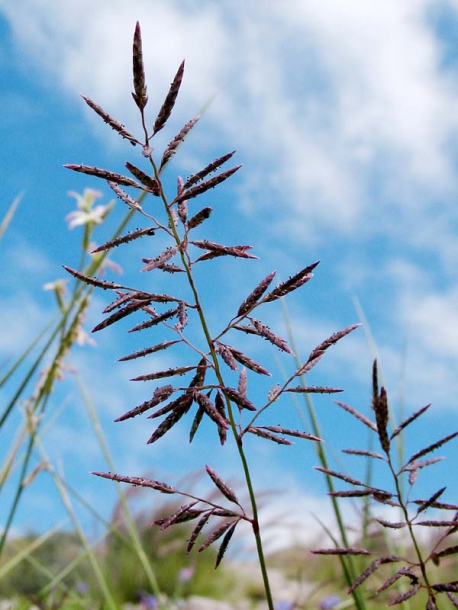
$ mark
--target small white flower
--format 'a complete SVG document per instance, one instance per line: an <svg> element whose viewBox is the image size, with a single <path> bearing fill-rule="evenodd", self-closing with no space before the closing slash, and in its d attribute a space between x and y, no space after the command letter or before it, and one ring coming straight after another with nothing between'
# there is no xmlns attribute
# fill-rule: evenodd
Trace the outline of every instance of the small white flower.
<svg viewBox="0 0 458 610"><path fill-rule="evenodd" d="M76 199L78 209L71 212L65 217L71 230L77 226L89 224L100 224L104 219L107 213L113 205L113 202L103 205L98 205L93 207L94 202L102 196L102 193L93 189L85 189L82 195L70 190L68 194Z"/></svg>

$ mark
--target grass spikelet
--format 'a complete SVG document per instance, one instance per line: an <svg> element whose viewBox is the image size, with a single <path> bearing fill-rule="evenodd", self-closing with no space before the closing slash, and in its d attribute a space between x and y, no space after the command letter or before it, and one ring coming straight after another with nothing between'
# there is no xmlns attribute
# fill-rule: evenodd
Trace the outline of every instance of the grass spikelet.
<svg viewBox="0 0 458 610"><path fill-rule="evenodd" d="M176 407L157 428L147 442L147 444L151 444L155 442L169 431L188 411L190 409L191 403L189 402L182 402L179 407Z"/></svg>
<svg viewBox="0 0 458 610"><path fill-rule="evenodd" d="M167 247L166 250L153 259L146 259L144 258L141 260L147 264L140 270L143 272L151 271L151 270L162 267L166 262L176 255L178 251L178 247Z"/></svg>
<svg viewBox="0 0 458 610"><path fill-rule="evenodd" d="M240 363L256 373L268 376L271 376L271 373L261 365L245 354L229 345L225 347L227 347L230 351L234 358Z"/></svg>
<svg viewBox="0 0 458 610"><path fill-rule="evenodd" d="M204 514L202 516L192 532L190 537L188 541L187 547L186 549L187 553L190 553L199 535L205 526L208 522L212 514L210 510Z"/></svg>
<svg viewBox="0 0 458 610"><path fill-rule="evenodd" d="M112 290L125 289L125 287L119 284L105 280L101 280L97 278L88 276L73 269L65 265L62 266L66 271L79 280L85 283L101 288L105 290Z"/></svg>
<svg viewBox="0 0 458 610"><path fill-rule="evenodd" d="M199 119L201 115L197 115L186 124L175 137L168 145L165 150L162 157L159 169L160 173L162 170L176 152L179 146L184 140L190 131L195 125ZM180 195L175 199L177 201L187 198Z"/></svg>
<svg viewBox="0 0 458 610"><path fill-rule="evenodd" d="M458 436L458 432L449 435L443 438L415 454L409 459L408 464L410 464L415 461L419 458L437 449L456 437Z"/></svg>
<svg viewBox="0 0 458 610"><path fill-rule="evenodd" d="M414 586L409 590L404 593L397 596L393 599L389 601L387 605L390 607L396 605L400 604L406 601L414 596L420 591L420 588L417 584L416 586Z"/></svg>
<svg viewBox="0 0 458 610"><path fill-rule="evenodd" d="M418 410L400 424L393 432L391 436L391 440L394 438L404 429L411 423L414 421L430 408L431 404L429 404Z"/></svg>
<svg viewBox="0 0 458 610"><path fill-rule="evenodd" d="M111 181L108 181L108 184L118 197L131 208L141 212L142 209L138 201L129 195L115 183Z"/></svg>
<svg viewBox="0 0 458 610"><path fill-rule="evenodd" d="M114 239L109 241L93 250L92 253L95 253L104 251L128 242L133 241L139 238L147 235L152 237L155 233L155 229L151 228L146 228L144 229L138 229L127 234Z"/></svg>
<svg viewBox="0 0 458 610"><path fill-rule="evenodd" d="M267 289L271 283L277 271L272 271L263 279L241 304L237 313L237 316L241 316L249 312L255 307L259 300Z"/></svg>
<svg viewBox="0 0 458 610"><path fill-rule="evenodd" d="M272 332L269 327L265 325L260 321L253 318L249 318L251 322L258 333L258 334L277 347L283 351L289 354L294 354L289 347L286 340Z"/></svg>
<svg viewBox="0 0 458 610"><path fill-rule="evenodd" d="M117 359L120 361L127 361L135 359L149 355L156 352L165 350L175 344L181 342L177 340L169 340L171 341L166 341L144 349L135 352L127 356Z"/></svg>
<svg viewBox="0 0 458 610"><path fill-rule="evenodd" d="M113 421L118 422L124 421L127 419L132 418L154 407L168 399L172 394L175 391L172 385L166 385L156 389L151 399L145 402L116 419Z"/></svg>
<svg viewBox="0 0 458 610"><path fill-rule="evenodd" d="M264 297L263 302L267 303L278 299L295 290L310 280L313 276L312 272L319 263L320 262L315 262L280 284Z"/></svg>
<svg viewBox="0 0 458 610"><path fill-rule="evenodd" d="M218 341L215 345L216 352L220 355L225 363L233 370L238 370L238 366L236 361L231 351L228 346Z"/></svg>
<svg viewBox="0 0 458 610"><path fill-rule="evenodd" d="M262 427L249 426L246 431L260 437L274 442L281 445L289 445L289 446L294 444L293 442L287 439L268 431Z"/></svg>
<svg viewBox="0 0 458 610"><path fill-rule="evenodd" d="M142 144L126 130L125 126L121 124L112 117L106 112L98 105L89 98L83 95L81 95L82 98L90 108L96 112L112 129L118 133L125 139L129 140L133 146Z"/></svg>
<svg viewBox="0 0 458 610"><path fill-rule="evenodd" d="M303 439L319 442L323 442L322 439L314 435L296 430L293 430L278 426L263 426L262 428L269 431L276 433Z"/></svg>
<svg viewBox="0 0 458 610"><path fill-rule="evenodd" d="M179 308L174 308L176 309L171 309L146 321L131 328L128 332L137 332L156 325L176 315Z"/></svg>
<svg viewBox="0 0 458 610"><path fill-rule="evenodd" d="M221 478L210 466L206 465L205 468L208 475L209 475L213 482L220 491L230 502L240 505L237 497L235 493Z"/></svg>
<svg viewBox="0 0 458 610"><path fill-rule="evenodd" d="M129 162L126 162L125 165L127 169L131 172L133 176L139 180L146 188L146 190L156 196L160 196L161 192L160 186L156 179L153 178L144 172L139 168Z"/></svg>
<svg viewBox="0 0 458 610"><path fill-rule="evenodd" d="M165 483L155 480L139 477L124 476L118 474L102 472L92 472L93 475L110 480L127 483L134 486L151 488L166 494L173 494L178 493L178 490Z"/></svg>
<svg viewBox="0 0 458 610"><path fill-rule="evenodd" d="M221 537L229 528L233 526L234 522L229 520L228 522L224 523L217 528L212 532L198 549L198 552L201 552L207 548L213 543Z"/></svg>
<svg viewBox="0 0 458 610"><path fill-rule="evenodd" d="M124 186L128 186L139 189L142 189L141 185L129 177L93 166L89 166L81 164L65 164L64 167L71 170L104 179Z"/></svg>
<svg viewBox="0 0 458 610"><path fill-rule="evenodd" d="M241 371L240 371L238 383L238 391L241 395L246 397L247 393L247 372L245 367L243 367Z"/></svg>
<svg viewBox="0 0 458 610"><path fill-rule="evenodd" d="M134 91L132 95L135 102L142 113L148 101L143 59L141 32L140 24L137 21L133 41L133 81Z"/></svg>
<svg viewBox="0 0 458 610"><path fill-rule="evenodd" d="M226 397L240 407L240 408L249 410L250 411L255 411L257 410L253 403L252 403L244 396L239 392L233 388L225 386L226 387L221 388Z"/></svg>
<svg viewBox="0 0 458 610"><path fill-rule="evenodd" d="M242 165L238 165L208 180L190 188L186 190L179 196L178 195L177 201L184 199L190 199L194 198L210 189L214 188L221 183L226 180L236 172L242 167Z"/></svg>
<svg viewBox="0 0 458 610"><path fill-rule="evenodd" d="M212 211L212 207L206 207L200 210L200 211L187 221L186 226L187 230L190 231L198 226L207 219L209 218ZM184 202L180 200L178 207L178 212L180 216L180 207ZM182 222L186 222L186 218L185 220Z"/></svg>
<svg viewBox="0 0 458 610"><path fill-rule="evenodd" d="M112 314L94 327L92 330L93 333L97 332L107 327L142 308L150 302L150 298L148 294L147 299L137 299L129 303L122 308Z"/></svg>
<svg viewBox="0 0 458 610"><path fill-rule="evenodd" d="M184 73L185 61L183 61L180 65L171 85L168 93L155 121L153 129L153 136L163 128L171 114L180 88Z"/></svg>
<svg viewBox="0 0 458 610"><path fill-rule="evenodd" d="M230 541L234 533L238 523L238 521L234 521L228 529L219 548L215 564L215 569L218 568L227 550Z"/></svg>
<svg viewBox="0 0 458 610"><path fill-rule="evenodd" d="M194 398L199 405L212 420L220 427L228 429L228 424L218 411L213 405L211 401L207 395L197 392L194 396Z"/></svg>
<svg viewBox="0 0 458 610"><path fill-rule="evenodd" d="M312 351L306 363L300 367L296 373L297 376L304 375L310 371L318 362L323 356L326 350L354 330L360 326L360 324L355 324L333 334Z"/></svg>
<svg viewBox="0 0 458 610"><path fill-rule="evenodd" d="M369 428L375 432L377 432L377 428L375 424L369 419L365 416L350 406L344 403L339 401L335 401L335 405L336 404L343 409L348 412L365 425Z"/></svg>
<svg viewBox="0 0 458 610"><path fill-rule="evenodd" d="M158 371L154 373L139 376L131 379L131 381L148 381L167 377L174 376L179 376L183 375L188 372L197 368L196 366L184 366L182 367L177 367L168 369L164 371Z"/></svg>
<svg viewBox="0 0 458 610"><path fill-rule="evenodd" d="M209 174L216 170L226 162L234 155L236 151L231 152L226 154L212 162L203 169L195 174L189 177L183 186L184 189L188 189L192 186L199 182Z"/></svg>

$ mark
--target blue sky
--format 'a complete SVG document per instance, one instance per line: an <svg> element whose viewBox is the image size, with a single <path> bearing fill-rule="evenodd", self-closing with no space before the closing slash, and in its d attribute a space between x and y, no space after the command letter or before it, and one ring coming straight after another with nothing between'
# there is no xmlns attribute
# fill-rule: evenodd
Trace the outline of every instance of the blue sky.
<svg viewBox="0 0 458 610"><path fill-rule="evenodd" d="M207 200L214 209L207 237L227 243L250 243L262 260L220 265L213 281L222 281L227 298L213 285L203 287L213 322L219 320L221 303L236 306L262 277L275 268L283 279L317 259L321 261L313 280L288 302L302 360L326 335L360 320L358 301L369 324L329 351L310 381L344 388L343 400L364 411L369 403L373 337L394 410L401 401L407 413L432 401L431 413L417 425L411 447L415 450L458 428L457 404L458 316L458 211L458 63L456 41L458 1L305 1L245 3L241 11L231 2L167 2L103 0L56 4L48 0L0 0L2 177L0 188L2 216L19 193L23 198L2 244L3 272L0 299L2 325L1 358L4 363L14 359L49 318L53 305L52 295L42 290L44 283L63 277L62 264L77 264L80 233L68 231L65 218L75 205L67 191L100 188L107 203L112 195L103 183L63 169L64 163L85 163L121 172L126 159L135 162L135 152L87 108L78 93L89 96L135 133L140 126L131 94L131 42L136 20L141 22L152 120L182 59L186 59L186 73L179 100L167 131L158 138L158 149L210 101L202 119L168 171L171 180L192 173L227 151L237 149L236 161L244 168ZM214 458L223 476L238 476L233 448L219 453L206 433L189 450L184 429L157 447L144 446L151 432L149 420L113 425L113 419L145 399L145 387L131 387L132 367L114 361L131 350L130 340L114 327L96 336L97 346L77 349L73 360L96 407L119 471L136 476L153 469L158 478L176 480L186 466L196 468ZM70 374L56 395L55 410L66 405L42 441L73 486L107 515L114 501L108 483L86 475L105 466ZM323 511L321 478L311 468L317 461L309 445L285 449L259 442L253 445L253 465L260 487L286 486L295 505ZM44 474L28 490L28 502L22 506L18 527L43 529L66 515ZM341 448L365 442L364 431L326 397L316 402L328 444ZM447 500L456 501L458 483L451 473L458 451L452 444L446 449L448 460L434 471L448 481ZM134 279L145 251L133 249L133 259L112 258L123 267L125 276ZM88 317L88 329L98 322L107 296L98 294ZM281 308L270 308L265 318L278 333L285 332ZM277 417L298 426L294 407ZM267 358L263 345L252 345L255 359ZM120 203L112 223L124 213ZM277 362L269 360L275 374Z"/></svg>

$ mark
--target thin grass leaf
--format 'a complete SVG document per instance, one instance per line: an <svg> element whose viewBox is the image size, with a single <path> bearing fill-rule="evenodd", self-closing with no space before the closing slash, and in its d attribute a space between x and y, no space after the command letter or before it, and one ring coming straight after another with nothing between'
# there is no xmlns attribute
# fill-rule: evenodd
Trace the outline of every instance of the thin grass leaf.
<svg viewBox="0 0 458 610"><path fill-rule="evenodd" d="M199 182L209 174L216 170L226 162L234 155L236 151L230 152L215 160L209 164L203 169L195 174L189 177L186 181L183 186L183 190L188 189L195 184Z"/></svg>
<svg viewBox="0 0 458 610"><path fill-rule="evenodd" d="M287 445L289 446L294 444L293 442L266 430L265 428L259 427L249 426L246 431L260 437L274 442L281 445Z"/></svg>
<svg viewBox="0 0 458 610"><path fill-rule="evenodd" d="M201 183L194 186L189 189L185 189L183 193L176 198L177 202L183 199L189 200L198 196L202 194L208 190L214 188L221 183L226 180L230 177L242 167L242 165L238 165L215 176L206 181Z"/></svg>
<svg viewBox="0 0 458 610"><path fill-rule="evenodd" d="M125 163L126 168L130 171L135 178L136 178L146 187L147 191L151 193L156 196L161 196L161 189L158 181L147 174L140 169L129 162Z"/></svg>
<svg viewBox="0 0 458 610"><path fill-rule="evenodd" d="M147 235L152 237L155 233L155 229L151 228L146 228L144 229L138 229L127 234L109 241L93 250L92 249L92 253L96 253L104 251L120 245L137 239Z"/></svg>
<svg viewBox="0 0 458 610"><path fill-rule="evenodd" d="M231 502L241 506L235 493L220 477L210 466L206 465L205 468L207 473L221 493Z"/></svg>
<svg viewBox="0 0 458 610"><path fill-rule="evenodd" d="M145 83L145 75L144 68L142 47L141 30L139 22L137 22L134 35L133 44L133 81L134 91L132 94L133 99L142 113L148 101L146 84Z"/></svg>
<svg viewBox="0 0 458 610"><path fill-rule="evenodd" d="M89 175L92 175L114 183L139 189L144 188L139 183L126 176L96 167L79 164L65 164L64 167L71 170Z"/></svg>
<svg viewBox="0 0 458 610"><path fill-rule="evenodd" d="M229 521L224 523L213 531L207 538L202 545L198 548L198 552L201 552L217 540L233 525L234 521Z"/></svg>
<svg viewBox="0 0 458 610"><path fill-rule="evenodd" d="M456 432L443 438L431 445L413 455L409 460L407 464L410 464L415 461L419 458L437 449L457 436L458 436L458 432Z"/></svg>
<svg viewBox="0 0 458 610"><path fill-rule="evenodd" d="M271 283L277 271L273 271L264 278L248 296L242 303L238 309L237 316L241 316L247 313L253 309L256 305Z"/></svg>
<svg viewBox="0 0 458 610"><path fill-rule="evenodd" d="M152 135L154 135L163 128L170 116L176 101L177 96L182 82L184 72L185 62L184 60L180 65L168 92L164 102L155 121Z"/></svg>
<svg viewBox="0 0 458 610"><path fill-rule="evenodd" d="M21 196L16 197L5 214L5 215L0 225L0 242L14 216L16 210L22 198L22 194Z"/></svg>
<svg viewBox="0 0 458 610"><path fill-rule="evenodd" d="M131 381L148 381L161 378L180 375L179 376L183 375L188 372L197 368L196 366L185 366L179 367L171 368L167 370L139 376L131 379Z"/></svg>
<svg viewBox="0 0 458 610"><path fill-rule="evenodd" d="M186 226L187 230L190 231L198 226L207 219L209 218L212 211L212 207L205 207L187 221ZM180 212L180 207L178 208L179 212Z"/></svg>
<svg viewBox="0 0 458 610"><path fill-rule="evenodd" d="M85 283L101 288L105 290L113 290L126 289L126 287L116 283L105 280L101 280L97 278L88 276L69 267L65 265L61 265L65 270L77 279Z"/></svg>
<svg viewBox="0 0 458 610"><path fill-rule="evenodd" d="M235 388L227 387L226 386L221 388L221 389L226 396L230 400L236 404L241 408L246 409L250 411L255 411L257 410L253 403L252 403L244 396L238 392Z"/></svg>
<svg viewBox="0 0 458 610"><path fill-rule="evenodd" d="M154 345L154 346L137 351L125 357L119 358L119 361L126 361L136 359L156 352L165 350L175 344L181 342L177 340L171 340L173 341L168 341L158 344Z"/></svg>
<svg viewBox="0 0 458 610"><path fill-rule="evenodd" d="M238 523L238 521L234 521L227 531L219 548L215 564L215 569L217 569L221 563L222 559L223 559L228 547L230 541L234 533Z"/></svg>
<svg viewBox="0 0 458 610"><path fill-rule="evenodd" d="M156 325L176 315L178 311L178 307L174 309L171 309L144 322L130 329L128 332L137 332Z"/></svg>
<svg viewBox="0 0 458 610"><path fill-rule="evenodd" d="M264 303L273 301L278 299L295 290L310 280L313 276L312 272L319 263L320 262L315 262L302 270L284 282L281 283L263 298L262 302Z"/></svg>
<svg viewBox="0 0 458 610"><path fill-rule="evenodd" d="M391 435L391 439L395 438L397 435L411 423L414 421L425 412L430 408L431 404L428 404L414 413L400 424L393 432Z"/></svg>
<svg viewBox="0 0 458 610"><path fill-rule="evenodd" d="M175 137L168 145L165 150L162 157L159 169L160 173L162 170L176 152L178 147L184 140L189 132L195 125L199 119L201 115L197 115L197 116L189 121L180 131ZM187 199L181 195L176 198L175 202L183 199Z"/></svg>
<svg viewBox="0 0 458 610"><path fill-rule="evenodd" d="M339 401L334 401L336 404L348 412L364 424L369 428L375 432L377 432L377 428L374 422L373 422L362 414L348 405Z"/></svg>
<svg viewBox="0 0 458 610"><path fill-rule="evenodd" d="M172 385L167 385L158 388L155 390L152 398L131 410L130 410L123 415L113 421L119 422L139 415L165 401L172 395L175 390Z"/></svg>
<svg viewBox="0 0 458 610"><path fill-rule="evenodd" d="M155 480L145 478L125 476L113 473L99 472L92 472L91 474L107 479L119 482L124 482L134 486L135 487L145 487L154 489L162 493L171 494L179 493L177 489L165 483Z"/></svg>

